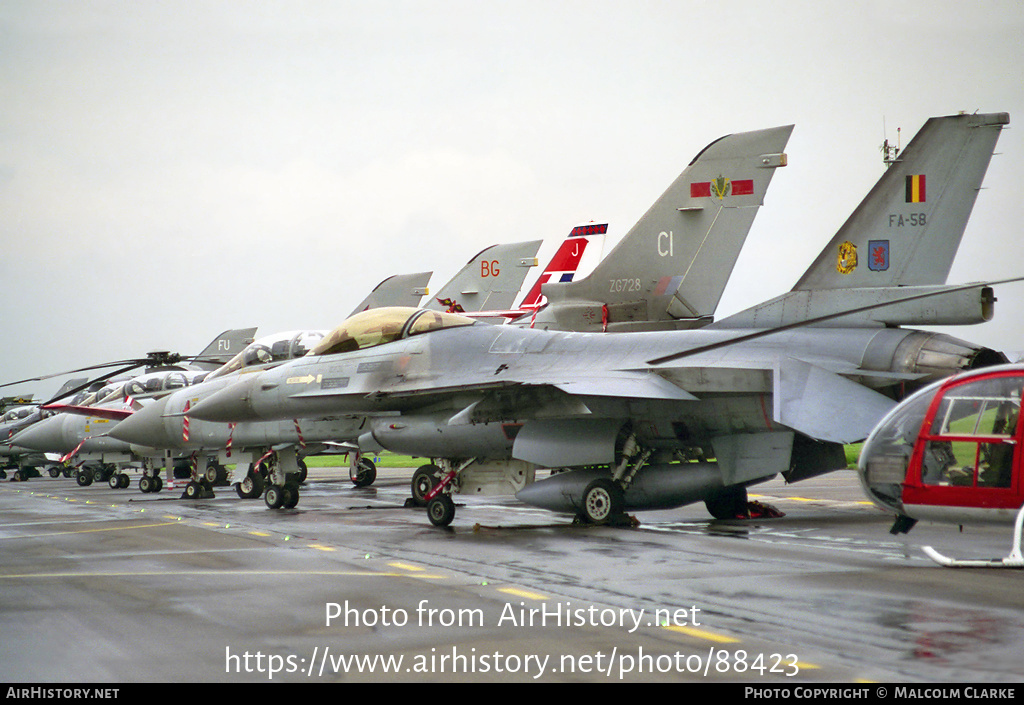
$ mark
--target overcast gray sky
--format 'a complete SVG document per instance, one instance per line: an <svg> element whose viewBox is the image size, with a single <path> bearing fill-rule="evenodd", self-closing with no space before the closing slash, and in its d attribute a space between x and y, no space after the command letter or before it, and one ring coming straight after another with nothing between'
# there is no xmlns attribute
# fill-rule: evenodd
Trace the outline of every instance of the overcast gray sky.
<svg viewBox="0 0 1024 705"><path fill-rule="evenodd" d="M701 148L726 133L794 123L787 168L777 173L719 309L721 316L787 291L881 174L882 137L909 139L928 117L965 111L1010 112L1011 128L1004 131L949 281L956 283L1024 274L1018 210L1024 175L1024 4L1017 0L877 2L695 2L679 1L395 2L190 0L186 2L5 0L0 6L0 315L0 379L7 381L162 349L194 354L226 327L260 326L260 333L335 326L382 278L395 273L432 270L435 290L483 246L544 237L546 254L577 222L608 220L610 245L628 229ZM1024 284L1000 287L995 321L953 331L960 337L1008 350L1024 350ZM57 382L10 389L46 394Z"/></svg>

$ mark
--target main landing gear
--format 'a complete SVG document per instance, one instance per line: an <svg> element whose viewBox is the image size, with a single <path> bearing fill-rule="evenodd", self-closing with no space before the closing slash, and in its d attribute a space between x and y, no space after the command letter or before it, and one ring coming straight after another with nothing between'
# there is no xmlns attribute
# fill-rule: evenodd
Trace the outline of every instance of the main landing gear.
<svg viewBox="0 0 1024 705"><path fill-rule="evenodd" d="M457 470L453 468L446 473L438 465L428 464L420 467L414 472L411 483L412 499L407 503L415 506L426 507L428 519L434 526L443 527L450 525L454 518L456 510L454 501L451 495L454 489L454 481L457 475Z"/></svg>

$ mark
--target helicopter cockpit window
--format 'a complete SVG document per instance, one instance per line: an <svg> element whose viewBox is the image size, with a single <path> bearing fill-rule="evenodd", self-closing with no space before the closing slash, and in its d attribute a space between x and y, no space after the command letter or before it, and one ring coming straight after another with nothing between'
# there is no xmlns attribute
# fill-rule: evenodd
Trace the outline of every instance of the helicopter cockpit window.
<svg viewBox="0 0 1024 705"><path fill-rule="evenodd" d="M179 389L189 385L185 375L182 373L169 373L163 383L163 390L170 390Z"/></svg>
<svg viewBox="0 0 1024 705"><path fill-rule="evenodd" d="M473 320L463 316L432 311L427 311L401 307L385 307L361 312L351 317L329 334L310 351L310 355L330 355L378 346L408 336L445 328L475 324Z"/></svg>
<svg viewBox="0 0 1024 705"><path fill-rule="evenodd" d="M1024 379L1004 376L983 379L950 388L944 392L932 423L924 452L922 479L923 484L1006 488L1010 486L1015 445L1012 439L1017 433Z"/></svg>
<svg viewBox="0 0 1024 705"><path fill-rule="evenodd" d="M22 419L30 415L35 409L35 407L24 406L10 410L3 417L2 421L5 422L13 421Z"/></svg>

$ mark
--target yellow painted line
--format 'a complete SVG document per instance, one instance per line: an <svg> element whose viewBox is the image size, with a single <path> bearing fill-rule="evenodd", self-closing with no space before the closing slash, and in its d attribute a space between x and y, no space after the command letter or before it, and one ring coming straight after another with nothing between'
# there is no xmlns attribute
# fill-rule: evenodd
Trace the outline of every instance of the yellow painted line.
<svg viewBox="0 0 1024 705"><path fill-rule="evenodd" d="M178 522L163 522L163 523L139 525L124 527L114 527L95 529L87 529L36 534L32 534L4 537L9 539L16 538L32 538L47 537L63 535L70 535L88 533L131 530L176 525Z"/></svg>
<svg viewBox="0 0 1024 705"><path fill-rule="evenodd" d="M103 572L61 573L33 573L0 575L0 580L9 579L51 579L111 577L146 577L219 576L227 575L232 576L242 575L251 576L285 576L308 575L363 577L408 577L403 574L398 573L367 571L303 571L299 570L287 571L241 570L237 571L227 570L215 570L205 571L193 570L191 571L147 571L129 572L125 571Z"/></svg>
<svg viewBox="0 0 1024 705"><path fill-rule="evenodd" d="M672 631L680 633L697 638L720 643L739 643L739 639L701 629L697 629L692 627L678 626L665 626L662 628Z"/></svg>
<svg viewBox="0 0 1024 705"><path fill-rule="evenodd" d="M816 670L822 668L815 664L808 663L799 661L797 661L795 665L801 670Z"/></svg>
<svg viewBox="0 0 1024 705"><path fill-rule="evenodd" d="M251 535L263 537L267 537L271 536L271 534L266 532L255 530L254 530L247 532Z"/></svg>
<svg viewBox="0 0 1024 705"><path fill-rule="evenodd" d="M319 544L309 544L309 547L315 549L327 552L333 552L337 550L332 547Z"/></svg>
<svg viewBox="0 0 1024 705"><path fill-rule="evenodd" d="M400 562L392 562L387 564L392 567L404 570L416 572L425 570L424 568Z"/></svg>
<svg viewBox="0 0 1024 705"><path fill-rule="evenodd" d="M546 600L550 599L548 596L514 588L499 588L498 591L508 594L529 599L542 600Z"/></svg>

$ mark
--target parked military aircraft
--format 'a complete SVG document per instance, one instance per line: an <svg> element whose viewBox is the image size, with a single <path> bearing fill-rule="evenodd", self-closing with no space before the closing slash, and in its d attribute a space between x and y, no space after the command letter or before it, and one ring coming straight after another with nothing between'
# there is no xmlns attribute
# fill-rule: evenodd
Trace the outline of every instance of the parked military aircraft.
<svg viewBox="0 0 1024 705"><path fill-rule="evenodd" d="M125 488L131 483L126 468L142 465L143 471L139 486L143 492L160 491L164 485L158 469L159 464L188 466L187 459L168 453L155 454L150 448L135 453L128 444L108 435L109 430L148 401L200 381L212 372L223 374L224 370L286 359L303 354L323 335L323 331L311 332L300 331L253 339L256 328L225 332L196 357L194 367L203 367L202 372L176 367L109 384L71 403L47 404L51 414L63 411L19 433L19 443L36 450L63 454L62 461L75 460L77 481L85 487L95 481L107 481L112 488ZM380 305L416 305L428 292L427 285L431 272L392 276L381 282L356 308L354 312ZM221 482L227 473L222 466L212 464L205 468L207 483ZM168 466L168 479L172 471Z"/></svg>
<svg viewBox="0 0 1024 705"><path fill-rule="evenodd" d="M12 440L17 433L48 416L50 412L40 409L39 403L32 403L32 396L26 397L5 398L4 410L0 419L0 456L3 460L3 464L0 468L0 479L6 479L8 471L12 471L15 480L26 480L39 474L39 468L48 467L52 476L58 476L59 470L54 473L56 465L53 460L42 453L14 444ZM65 393L85 382L86 378L72 379L65 383L58 394Z"/></svg>
<svg viewBox="0 0 1024 705"><path fill-rule="evenodd" d="M43 453L60 454L62 464L76 454L77 480L84 487L95 480L109 482L111 487L127 487L130 481L124 469L136 462L126 444L104 437L104 431L133 409L125 400L133 400L136 405L159 394L191 384L225 362L252 341L256 328L226 330L212 340L199 355L186 359L164 353L153 353L145 359L153 362L146 374L105 384L96 380L78 380L76 385L66 385L54 398L61 399L76 388L93 387L92 391L76 394L72 400L44 404L39 417L31 424L24 425L11 440L19 446Z"/></svg>
<svg viewBox="0 0 1024 705"><path fill-rule="evenodd" d="M877 506L897 514L891 533L906 533L920 520L963 524L988 523L1015 523L1013 546L1008 557L994 560L954 560L926 546L924 552L942 565L951 566L1024 568L1021 546L1021 526L1024 519L1024 428L1020 416L1024 379L1024 366L1016 364L990 367L968 372L934 383L903 401L878 423L863 446L858 465L860 477L866 493Z"/></svg>
<svg viewBox="0 0 1024 705"><path fill-rule="evenodd" d="M182 412L209 394L236 379L239 374L248 374L299 356L294 349L286 355L273 355L272 346L254 344L234 360L210 375L205 383L162 398L124 420L110 431L111 438L130 443L137 453L151 453L154 448L178 454L196 453L197 464L185 494L190 497L210 496L209 467L221 468L239 457L249 457L249 470L235 478L238 495L247 498L261 496L268 478L271 483L266 501L275 506L293 506L298 500L298 485L304 475L304 457L332 450L350 453L350 477L359 486L372 483L376 473L372 461L361 456L359 446L348 441L357 438L362 421L344 417L274 423L211 424L184 419ZM451 305L473 310L480 305L510 308L529 269L534 266L541 240L487 247L471 259L426 305L438 310ZM308 334L301 347L302 355L327 331Z"/></svg>
<svg viewBox="0 0 1024 705"><path fill-rule="evenodd" d="M628 509L669 507L704 500L713 515L733 516L745 506L747 486L781 473L792 482L846 466L842 444L864 438L906 387L1005 358L999 353L946 336L900 328L898 324L979 322L992 316L992 291L983 285L942 288L1006 114L948 116L930 120L856 210L793 293L698 330L588 334L478 325L464 316L406 309L380 309L348 319L304 358L245 378L190 408L191 418L222 422L369 415L373 438L387 449L438 459L444 475L426 495L431 522L443 526L454 518L453 489L463 493L530 485L537 467L571 470L517 492L520 499L556 510L576 512L591 522L608 521ZM674 214L661 213L648 234L651 245L667 247L670 233L687 232L686 219L743 204L758 181L749 170L770 159L749 134L715 141L690 164L664 199ZM853 300L889 301L883 312L843 315ZM923 289L942 305L928 306L912 295ZM810 312L830 314L816 326L794 327L814 319ZM859 244L871 254L866 264L854 257ZM718 170L728 156L729 176ZM916 286L892 290L906 281Z"/></svg>

